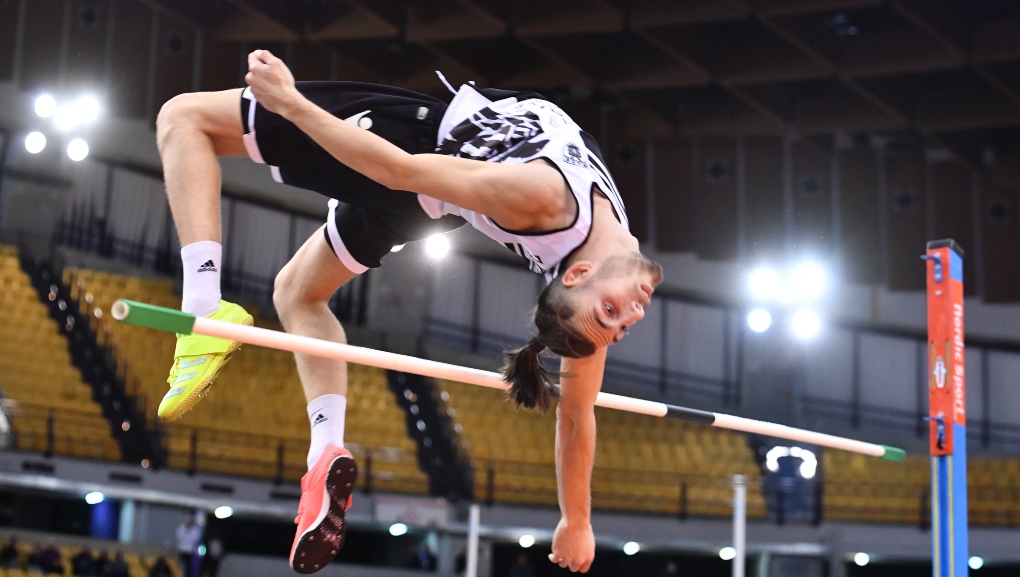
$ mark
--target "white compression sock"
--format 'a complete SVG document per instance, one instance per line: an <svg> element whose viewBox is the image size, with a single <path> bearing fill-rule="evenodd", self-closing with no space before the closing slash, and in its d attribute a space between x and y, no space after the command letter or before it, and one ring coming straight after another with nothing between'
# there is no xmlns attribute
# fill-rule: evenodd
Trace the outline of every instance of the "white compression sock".
<svg viewBox="0 0 1020 577"><path fill-rule="evenodd" d="M313 467L327 445L335 445L343 448L343 441L347 400L345 396L337 394L327 394L316 398L309 404L307 408L311 429L311 441L307 461L309 470Z"/></svg>
<svg viewBox="0 0 1020 577"><path fill-rule="evenodd" d="M220 280L220 274L222 255L222 246L216 241L199 241L181 248L181 256L183 264L183 286L182 311L199 316L207 316L213 313L218 307L221 299Z"/></svg>

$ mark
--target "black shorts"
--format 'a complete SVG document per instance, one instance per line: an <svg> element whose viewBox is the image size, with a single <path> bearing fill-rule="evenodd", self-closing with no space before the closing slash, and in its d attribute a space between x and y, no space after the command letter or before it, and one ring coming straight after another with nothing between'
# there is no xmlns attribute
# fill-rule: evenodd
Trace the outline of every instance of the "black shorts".
<svg viewBox="0 0 1020 577"><path fill-rule="evenodd" d="M289 121L259 105L247 88L241 99L242 122L245 127L244 144L252 160L270 165L274 179L293 186L314 191L337 200L330 202L325 238L335 253L348 270L358 274L379 266L382 258L395 246L459 227L465 222L458 217L449 216L436 220L429 217L421 207L416 193L391 190L342 164ZM399 88L355 82L297 82L296 87L306 98L337 117L369 130L411 154L433 152L436 147L438 127L447 107L446 103L431 97Z"/></svg>

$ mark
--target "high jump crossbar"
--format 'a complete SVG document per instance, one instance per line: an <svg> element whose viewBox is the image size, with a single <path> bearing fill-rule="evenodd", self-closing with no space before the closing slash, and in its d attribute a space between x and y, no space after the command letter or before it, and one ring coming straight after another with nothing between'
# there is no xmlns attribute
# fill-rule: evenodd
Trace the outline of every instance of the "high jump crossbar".
<svg viewBox="0 0 1020 577"><path fill-rule="evenodd" d="M172 309L126 300L117 300L110 311L114 319L127 324L183 334L195 334L228 339L246 344L334 359L496 389L505 390L507 386L501 374L409 356L260 328L241 325L196 316ZM905 459L905 451L899 448L855 440L762 421L613 394L600 391L595 402L596 406L653 416L693 422L716 427L797 441L897 461Z"/></svg>

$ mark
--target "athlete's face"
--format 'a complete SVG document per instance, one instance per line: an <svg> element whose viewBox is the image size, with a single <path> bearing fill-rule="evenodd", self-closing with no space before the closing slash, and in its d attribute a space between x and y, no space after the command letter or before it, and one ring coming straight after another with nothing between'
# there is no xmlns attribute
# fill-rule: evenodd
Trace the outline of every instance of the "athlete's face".
<svg viewBox="0 0 1020 577"><path fill-rule="evenodd" d="M662 282L662 271L660 266L639 253L612 257L596 265L584 262L571 265L562 278L566 286L573 289L572 307L575 311L571 321L575 328L598 346L607 346L619 341L633 324L644 318L645 309L650 303L654 289Z"/></svg>

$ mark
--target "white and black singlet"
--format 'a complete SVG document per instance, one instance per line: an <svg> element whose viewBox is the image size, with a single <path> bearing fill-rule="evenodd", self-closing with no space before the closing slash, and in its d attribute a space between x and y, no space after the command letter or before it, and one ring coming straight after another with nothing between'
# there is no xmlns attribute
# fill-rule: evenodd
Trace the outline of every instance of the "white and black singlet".
<svg viewBox="0 0 1020 577"><path fill-rule="evenodd" d="M595 187L610 200L618 220L626 227L628 223L623 203L593 138L579 128L560 108L533 92L514 92L463 85L449 105L432 97L394 87L350 82L297 82L297 89L307 98L335 116L377 134L409 153L438 153L490 162L517 164L544 159L553 165L563 176L577 205L577 216L571 225L560 230L533 233L504 230L487 216L422 195L390 190L340 163L290 122L261 106L247 89L242 96L240 113L245 127L244 143L253 161L270 165L275 180L332 197L325 233L326 241L347 269L357 273L379 266L392 247L468 223L529 261L532 270L554 279L563 260L586 240L591 229Z"/></svg>

